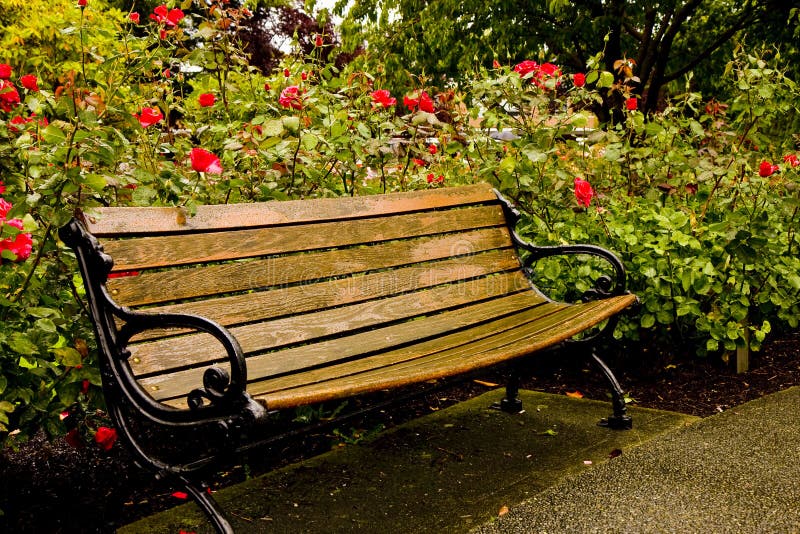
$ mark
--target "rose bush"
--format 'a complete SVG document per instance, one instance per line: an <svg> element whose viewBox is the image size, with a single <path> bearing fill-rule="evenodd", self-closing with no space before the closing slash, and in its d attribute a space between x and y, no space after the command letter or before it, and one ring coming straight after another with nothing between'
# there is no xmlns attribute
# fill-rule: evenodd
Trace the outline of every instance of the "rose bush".
<svg viewBox="0 0 800 534"><path fill-rule="evenodd" d="M182 205L191 211L198 204L377 193L487 181L517 203L523 213L521 233L541 245L591 241L618 251L629 270L630 288L642 298L642 311L622 323L615 334L626 341L660 342L702 353L732 350L749 340L756 347L772 327L798 327L800 283L797 150L789 133L797 131L790 118L799 101L795 85L762 60L739 51L731 63L731 84L742 89L742 97L725 105L688 92L656 116L644 118L630 89L599 68L599 56L582 73L564 74L557 65L529 60L476 72L470 88L438 90L420 77L416 86L388 91L381 74L348 70L320 61L322 42L309 57L289 56L277 71L265 74L251 68L229 29L248 14L219 2L160 5L151 13L122 13L97 0L80 9L74 2L57 0L43 17L61 31L56 38L44 31L21 52L18 47L0 48L0 166L4 203L0 273L0 439L22 439L39 428L60 435L81 415L103 407L93 342L72 255L55 237L75 209L101 205ZM593 263L540 262L534 272L556 295L577 280L581 290L602 273ZM597 128L590 108L608 93L618 96L620 121ZM91 435L104 447L112 440L94 419L90 431L71 435ZM3 40L24 32L23 26L9 26Z"/></svg>

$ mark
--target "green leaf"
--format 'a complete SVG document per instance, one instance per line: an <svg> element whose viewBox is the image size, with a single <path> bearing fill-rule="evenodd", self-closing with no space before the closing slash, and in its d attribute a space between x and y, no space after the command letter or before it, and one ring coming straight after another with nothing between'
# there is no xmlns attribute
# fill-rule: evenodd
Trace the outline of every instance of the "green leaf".
<svg viewBox="0 0 800 534"><path fill-rule="evenodd" d="M42 137L47 143L52 144L58 144L66 142L66 134L59 128L53 124L49 124L41 133Z"/></svg>
<svg viewBox="0 0 800 534"><path fill-rule="evenodd" d="M8 345L15 353L23 355L32 355L38 353L38 347L28 338L27 334L20 332L14 332L8 341Z"/></svg>
<svg viewBox="0 0 800 534"><path fill-rule="evenodd" d="M306 133L301 136L301 143L304 149L310 151L316 147L319 142L319 138L315 135L310 133Z"/></svg>
<svg viewBox="0 0 800 534"><path fill-rule="evenodd" d="M69 367L74 367L82 363L82 359L80 353L75 349L71 347L62 347L51 350L56 357L56 360L64 366Z"/></svg>
<svg viewBox="0 0 800 534"><path fill-rule="evenodd" d="M298 133L300 125L300 121L299 117L295 116L288 116L282 118L282 122L284 127L292 133Z"/></svg>

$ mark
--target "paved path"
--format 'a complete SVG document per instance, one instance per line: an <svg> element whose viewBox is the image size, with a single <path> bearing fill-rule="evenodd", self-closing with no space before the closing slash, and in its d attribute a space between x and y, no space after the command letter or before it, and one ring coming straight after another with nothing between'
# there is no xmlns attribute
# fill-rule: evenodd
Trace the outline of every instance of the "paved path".
<svg viewBox="0 0 800 534"><path fill-rule="evenodd" d="M800 533L800 388L796 387L743 405L655 439L591 470L565 478L521 504L511 507L509 512L476 530L473 534L506 533L572 533L595 532L628 533Z"/></svg>
<svg viewBox="0 0 800 534"><path fill-rule="evenodd" d="M487 408L504 393L499 389L383 433L368 443L338 448L326 454L218 492L216 496L239 533L270 532L342 533L347 532L391 534L410 533L462 533L493 518L503 509L530 498L570 475L593 471L621 451L623 458L655 437L696 422L697 418L669 412L633 408L634 430L616 431L596 426L597 421L612 411L608 403L530 392L520 392L527 412L515 417ZM192 503L128 526L119 532L142 533L212 532L207 522Z"/></svg>

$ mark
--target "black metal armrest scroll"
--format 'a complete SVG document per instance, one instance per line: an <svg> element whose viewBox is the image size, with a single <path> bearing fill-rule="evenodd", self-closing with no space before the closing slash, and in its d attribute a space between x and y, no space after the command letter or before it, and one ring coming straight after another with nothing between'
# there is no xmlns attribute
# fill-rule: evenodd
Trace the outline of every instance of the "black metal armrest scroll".
<svg viewBox="0 0 800 534"><path fill-rule="evenodd" d="M496 192L506 216L513 241L518 248L528 253L524 260L523 266L529 272L532 264L541 259L548 257L568 255L590 255L604 259L610 264L614 271L614 278L605 275L598 278L595 282L595 288L584 293L583 298L587 300L626 294L626 274L624 266L620 259L612 252L604 248L595 245L577 244L554 246L537 246L521 238L514 229L521 214L500 193Z"/></svg>

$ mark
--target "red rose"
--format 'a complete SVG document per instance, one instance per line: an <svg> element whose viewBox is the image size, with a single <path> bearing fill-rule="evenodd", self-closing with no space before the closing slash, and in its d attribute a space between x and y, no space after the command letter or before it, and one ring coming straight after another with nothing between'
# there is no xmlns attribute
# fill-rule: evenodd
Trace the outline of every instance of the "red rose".
<svg viewBox="0 0 800 534"><path fill-rule="evenodd" d="M35 92L39 91L37 76L31 74L27 74L20 77L20 82L24 88L30 91Z"/></svg>
<svg viewBox="0 0 800 534"><path fill-rule="evenodd" d="M0 240L0 252L8 250L15 255L15 261L25 261L30 255L32 251L32 241L31 234L23 232L23 224L21 219L11 219L3 222L7 225L13 227L21 231L16 236L7 238Z"/></svg>
<svg viewBox="0 0 800 534"><path fill-rule="evenodd" d="M435 144L430 144L428 148L428 152L432 155L434 155L436 154L438 150Z"/></svg>
<svg viewBox="0 0 800 534"><path fill-rule="evenodd" d="M6 112L10 112L14 107L20 103L20 96L15 86L9 81L4 79L0 81L0 109Z"/></svg>
<svg viewBox="0 0 800 534"><path fill-rule="evenodd" d="M425 161L419 158L413 158L412 161L418 166L425 166Z"/></svg>
<svg viewBox="0 0 800 534"><path fill-rule="evenodd" d="M288 86L280 92L279 103L284 107L299 110L303 108L302 98L299 93L299 88L296 86Z"/></svg>
<svg viewBox="0 0 800 534"><path fill-rule="evenodd" d="M290 70L287 68L285 68L283 72L285 77L288 78L290 75Z"/></svg>
<svg viewBox="0 0 800 534"><path fill-rule="evenodd" d="M585 207L589 206L594 195L594 192L589 182L577 177L574 180L574 193L577 200L578 204Z"/></svg>
<svg viewBox="0 0 800 534"><path fill-rule="evenodd" d="M427 92L423 91L417 96L415 92L413 96L404 96L404 105L412 111L419 105L419 110L434 114L435 110L433 102Z"/></svg>
<svg viewBox="0 0 800 534"><path fill-rule="evenodd" d="M759 167L759 175L762 177L769 177L780 169L777 165L774 165L767 161L762 161Z"/></svg>
<svg viewBox="0 0 800 534"><path fill-rule="evenodd" d="M496 59L494 60L492 65L494 69L499 69L501 68L501 64Z"/></svg>
<svg viewBox="0 0 800 534"><path fill-rule="evenodd" d="M304 82L305 81L308 79L308 75L304 70L301 74L301 78Z"/></svg>
<svg viewBox="0 0 800 534"><path fill-rule="evenodd" d="M534 61L530 60L526 60L514 66L513 70L519 74L522 78L526 75L539 69L539 65Z"/></svg>
<svg viewBox="0 0 800 534"><path fill-rule="evenodd" d="M318 34L317 34L315 38L315 46L318 47L322 47L324 42L323 39L322 35Z"/></svg>
<svg viewBox="0 0 800 534"><path fill-rule="evenodd" d="M385 108L392 106L396 104L396 99L392 97L389 91L384 89L379 90L371 92L372 106L377 107L381 106Z"/></svg>
<svg viewBox="0 0 800 534"><path fill-rule="evenodd" d="M4 222L7 215L13 206L11 203L0 197L0 222Z"/></svg>
<svg viewBox="0 0 800 534"><path fill-rule="evenodd" d="M0 63L0 79L6 79L10 78L12 71L12 67L8 64Z"/></svg>
<svg viewBox="0 0 800 534"><path fill-rule="evenodd" d="M163 71L163 76L168 79L171 78L171 72L169 68L168 68Z"/></svg>
<svg viewBox="0 0 800 534"><path fill-rule="evenodd" d="M6 189L6 188L5 184L1 181L0 182L0 194L1 194L5 193Z"/></svg>
<svg viewBox="0 0 800 534"><path fill-rule="evenodd" d="M185 16L184 12L179 9L168 9L165 4L154 8L154 13L150 15L150 19L155 20L157 23L166 25L172 27L176 26Z"/></svg>
<svg viewBox="0 0 800 534"><path fill-rule="evenodd" d="M627 110L632 111L637 110L638 106L638 101L636 97L631 97L626 100L625 104Z"/></svg>
<svg viewBox="0 0 800 534"><path fill-rule="evenodd" d="M216 98L213 93L204 93L199 95L198 99L199 103L202 107L210 107L215 104Z"/></svg>
<svg viewBox="0 0 800 534"><path fill-rule="evenodd" d="M430 113L434 113L435 111L433 102L427 93L427 92L423 91L420 96L419 105L420 110Z"/></svg>
<svg viewBox="0 0 800 534"><path fill-rule="evenodd" d="M793 154L789 154L789 155L784 156L783 160L791 165L791 167L795 167L799 165L800 165L800 159L798 159L797 155Z"/></svg>
<svg viewBox="0 0 800 534"><path fill-rule="evenodd" d="M112 448L117 439L117 433L115 429L103 426L102 426L97 429L95 436L95 441L103 450L108 451Z"/></svg>
<svg viewBox="0 0 800 534"><path fill-rule="evenodd" d="M577 73L573 75L573 84L577 87L583 87L585 84L585 74L581 73Z"/></svg>
<svg viewBox="0 0 800 534"><path fill-rule="evenodd" d="M271 87L269 83L265 83L264 86L264 90L266 91L270 91Z"/></svg>
<svg viewBox="0 0 800 534"><path fill-rule="evenodd" d="M131 12L129 15L129 20L135 24L139 24L140 20L140 14L137 12Z"/></svg>
<svg viewBox="0 0 800 534"><path fill-rule="evenodd" d="M86 7L87 3L87 0L78 0L78 1L77 5L82 8Z"/></svg>
<svg viewBox="0 0 800 534"><path fill-rule="evenodd" d="M223 169L222 169L220 161L218 157L212 153L201 148L192 148L190 155L191 164L193 169L198 172L203 172L211 174L221 174Z"/></svg>
<svg viewBox="0 0 800 534"><path fill-rule="evenodd" d="M164 117L158 108L144 107L138 114L134 114L137 118L143 128L146 128L161 121Z"/></svg>

